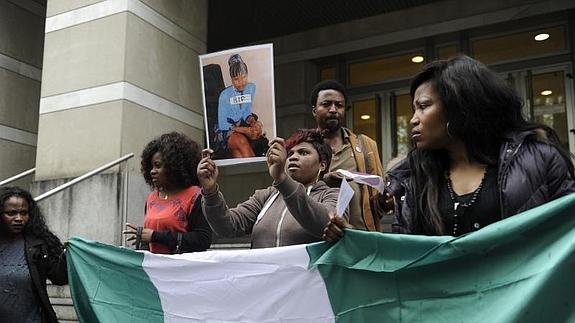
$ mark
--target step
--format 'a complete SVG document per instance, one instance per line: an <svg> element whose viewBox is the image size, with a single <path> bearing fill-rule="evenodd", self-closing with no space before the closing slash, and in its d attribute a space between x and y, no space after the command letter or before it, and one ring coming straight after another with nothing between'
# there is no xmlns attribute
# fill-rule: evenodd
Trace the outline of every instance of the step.
<svg viewBox="0 0 575 323"><path fill-rule="evenodd" d="M59 321L77 321L77 318L73 304L72 299L68 298L50 298L50 301Z"/></svg>
<svg viewBox="0 0 575 323"><path fill-rule="evenodd" d="M68 285L60 286L51 284L48 280L47 284L47 288L48 296L51 298L71 298L71 294Z"/></svg>

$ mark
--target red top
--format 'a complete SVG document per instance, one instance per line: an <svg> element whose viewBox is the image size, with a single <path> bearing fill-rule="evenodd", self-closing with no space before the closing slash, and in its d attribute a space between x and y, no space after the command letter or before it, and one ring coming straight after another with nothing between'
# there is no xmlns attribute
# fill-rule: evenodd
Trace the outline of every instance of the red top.
<svg viewBox="0 0 575 323"><path fill-rule="evenodd" d="M188 228L188 217L193 207L195 200L200 194L200 187L196 186L190 186L177 194L169 197L167 199L163 199L158 196L158 191L154 190L148 197L146 203L146 213L143 227L152 229L155 231L188 232L190 228ZM168 247L157 243L150 243L150 252L155 253L167 254L171 253Z"/></svg>

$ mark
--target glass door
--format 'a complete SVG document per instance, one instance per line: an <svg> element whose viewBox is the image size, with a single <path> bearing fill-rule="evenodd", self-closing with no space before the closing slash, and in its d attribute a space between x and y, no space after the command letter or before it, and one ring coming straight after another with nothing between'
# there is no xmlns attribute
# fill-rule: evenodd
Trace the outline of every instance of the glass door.
<svg viewBox="0 0 575 323"><path fill-rule="evenodd" d="M557 133L561 144L564 148L574 152L574 145L573 141L574 137L573 122L573 108L571 91L573 90L572 81L567 75L566 70L542 70L540 71L534 71L528 75L530 88L531 116L532 120L538 123L544 124L554 129Z"/></svg>
<svg viewBox="0 0 575 323"><path fill-rule="evenodd" d="M552 128L557 132L561 145L572 153L575 153L575 138L574 115L575 111L573 99L573 94L574 88L569 66L565 65L563 66L538 68L513 72L503 75L515 88L525 103L523 111L525 117L530 120L539 123L544 124Z"/></svg>

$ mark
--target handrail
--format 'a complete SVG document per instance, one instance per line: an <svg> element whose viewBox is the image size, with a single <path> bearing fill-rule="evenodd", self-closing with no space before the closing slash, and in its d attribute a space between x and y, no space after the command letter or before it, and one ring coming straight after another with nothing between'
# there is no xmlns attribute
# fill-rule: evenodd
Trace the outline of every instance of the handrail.
<svg viewBox="0 0 575 323"><path fill-rule="evenodd" d="M17 180L35 172L36 168L33 168L28 170L14 176L4 180L0 182L0 186L3 186L7 184Z"/></svg>
<svg viewBox="0 0 575 323"><path fill-rule="evenodd" d="M103 171L129 159L135 156L133 152L129 154L124 156L109 163L91 171L70 181L55 188L51 190L36 197L34 201L40 201L65 189L87 179Z"/></svg>

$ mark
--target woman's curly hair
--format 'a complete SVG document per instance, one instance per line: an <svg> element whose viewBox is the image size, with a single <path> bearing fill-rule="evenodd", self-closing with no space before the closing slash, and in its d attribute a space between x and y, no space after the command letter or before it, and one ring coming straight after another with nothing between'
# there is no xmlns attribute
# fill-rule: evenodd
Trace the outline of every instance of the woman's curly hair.
<svg viewBox="0 0 575 323"><path fill-rule="evenodd" d="M49 230L46 224L45 219L38 205L29 192L18 187L2 187L0 190L0 213L4 215L4 205L6 201L12 197L17 197L26 200L28 207L29 220L25 226L23 232L24 235L29 235L31 234L45 241L48 247L47 253L53 256L59 256L62 252L64 248L59 238ZM2 215L0 222L3 230L6 230Z"/></svg>
<svg viewBox="0 0 575 323"><path fill-rule="evenodd" d="M201 150L198 144L187 136L181 133L175 132L170 132L157 137L146 145L141 155L141 172L147 184L153 186L150 172L152 168L152 157L157 152L161 153L163 164L167 174L168 181L177 188L185 188L194 185L198 185L197 171L197 167L201 157Z"/></svg>

